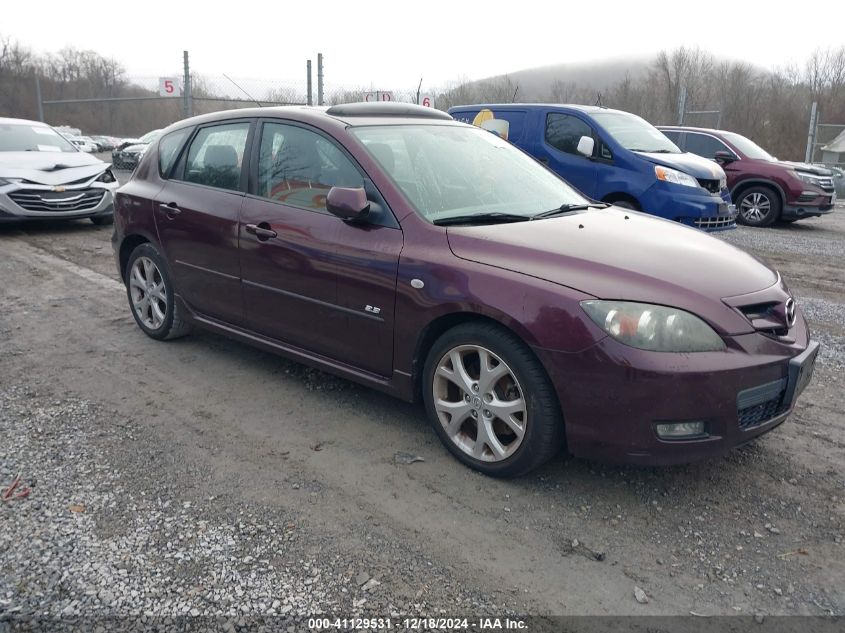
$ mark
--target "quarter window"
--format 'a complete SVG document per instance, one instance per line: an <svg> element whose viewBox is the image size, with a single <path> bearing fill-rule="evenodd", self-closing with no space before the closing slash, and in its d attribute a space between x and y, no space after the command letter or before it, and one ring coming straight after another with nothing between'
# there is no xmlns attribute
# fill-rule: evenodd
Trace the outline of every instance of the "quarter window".
<svg viewBox="0 0 845 633"><path fill-rule="evenodd" d="M262 131L258 167L257 192L259 196L297 207L318 211L326 211L326 195L332 186L349 187L364 187L364 181L359 171L347 156L333 143L318 133L298 126L276 123L264 123Z"/></svg>
<svg viewBox="0 0 845 633"><path fill-rule="evenodd" d="M577 150L578 142L582 136L593 137L592 130L588 124L575 116L559 113L549 113L546 120L545 139L547 143L559 150L566 153L580 155Z"/></svg>
<svg viewBox="0 0 845 633"><path fill-rule="evenodd" d="M164 136L159 143L158 148L159 171L161 176L166 178L178 154L178 152L189 133L191 129L187 129L178 130Z"/></svg>
<svg viewBox="0 0 845 633"><path fill-rule="evenodd" d="M185 167L184 180L195 183L227 190L237 191L240 187L241 170L249 129L249 121L201 128L190 145Z"/></svg>

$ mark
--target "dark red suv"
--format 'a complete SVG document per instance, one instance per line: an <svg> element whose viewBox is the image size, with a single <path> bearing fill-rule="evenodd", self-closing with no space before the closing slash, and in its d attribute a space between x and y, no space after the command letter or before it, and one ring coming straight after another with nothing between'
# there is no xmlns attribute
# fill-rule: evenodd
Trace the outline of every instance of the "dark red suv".
<svg viewBox="0 0 845 633"><path fill-rule="evenodd" d="M114 250L132 314L140 328L153 339L173 339L198 325L410 400L423 400L433 427L449 450L467 465L494 476L518 475L552 457L565 444L576 455L642 463L675 463L720 454L783 423L810 377L819 345L811 341L806 322L780 275L749 255L694 228L587 199L552 172L497 135L453 120L448 114L412 105L361 103L321 109L302 107L247 109L201 116L173 124L151 145L129 182L116 193Z"/></svg>
<svg viewBox="0 0 845 633"><path fill-rule="evenodd" d="M727 131L691 127L666 126L658 128L682 150L715 160L724 168L731 194L738 211L737 221L750 226L768 226L779 220L790 222L831 212L836 200L834 181L829 171L812 165L779 161L746 137Z"/></svg>

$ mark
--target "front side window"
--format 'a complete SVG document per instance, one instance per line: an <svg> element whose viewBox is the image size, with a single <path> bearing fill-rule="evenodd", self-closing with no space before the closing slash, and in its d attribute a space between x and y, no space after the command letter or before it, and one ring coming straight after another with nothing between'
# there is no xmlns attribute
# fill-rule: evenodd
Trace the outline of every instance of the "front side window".
<svg viewBox="0 0 845 633"><path fill-rule="evenodd" d="M719 140L709 135L687 132L685 150L708 159L713 159L717 151L729 151L726 145Z"/></svg>
<svg viewBox="0 0 845 633"><path fill-rule="evenodd" d="M659 130L643 119L633 114L616 111L600 111L592 114L593 119L602 127L607 134L623 147L631 151L651 153L681 153L680 149Z"/></svg>
<svg viewBox="0 0 845 633"><path fill-rule="evenodd" d="M73 144L50 127L44 125L10 124L0 123L0 152L78 152Z"/></svg>
<svg viewBox="0 0 845 633"><path fill-rule="evenodd" d="M158 146L159 171L162 177L166 177L171 169L181 147L190 131L190 127L184 129L175 131L163 137Z"/></svg>
<svg viewBox="0 0 845 633"><path fill-rule="evenodd" d="M749 139L736 133L728 132L722 132L726 139L730 142L741 152L748 158L752 159L768 161L775 161L776 159L755 143Z"/></svg>
<svg viewBox="0 0 845 633"><path fill-rule="evenodd" d="M239 190L241 170L250 125L247 121L229 124L217 125L203 128L197 133L189 148L185 167L184 180L190 182L232 191Z"/></svg>
<svg viewBox="0 0 845 633"><path fill-rule="evenodd" d="M528 217L566 205L584 205L590 202L560 178L510 143L483 129L458 125L409 124L352 128L352 132L386 173L397 185L420 215L432 222L454 217L498 213Z"/></svg>
<svg viewBox="0 0 845 633"><path fill-rule="evenodd" d="M316 132L294 125L270 122L263 125L259 150L257 193L261 197L309 210L326 211L326 196L332 187L364 187L364 179L351 161L335 144Z"/></svg>
<svg viewBox="0 0 845 633"><path fill-rule="evenodd" d="M580 155L577 150L578 144L582 136L593 137L592 129L587 123L572 115L559 113L549 113L546 119L545 140L551 146L565 153Z"/></svg>

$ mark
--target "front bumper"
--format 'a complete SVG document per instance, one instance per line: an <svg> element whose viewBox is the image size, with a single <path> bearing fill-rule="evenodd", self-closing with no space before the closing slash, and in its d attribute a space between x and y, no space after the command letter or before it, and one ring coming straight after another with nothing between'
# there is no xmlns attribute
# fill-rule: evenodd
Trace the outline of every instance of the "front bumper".
<svg viewBox="0 0 845 633"><path fill-rule="evenodd" d="M0 223L8 223L31 220L48 219L75 219L109 215L113 213L114 203L113 192L119 186L116 182L101 186L55 188L41 185L27 185L16 188L8 188L0 193Z"/></svg>
<svg viewBox="0 0 845 633"><path fill-rule="evenodd" d="M112 152L112 163L115 169L130 170L134 169L138 164L142 155L139 153L129 153L118 151Z"/></svg>
<svg viewBox="0 0 845 633"><path fill-rule="evenodd" d="M561 402L569 451L575 456L604 461L645 465L667 465L685 463L723 454L775 428L788 417L794 404L793 392L797 380L794 359L805 353L813 355L817 344L810 341L803 314L789 333L789 339L778 339L757 333L726 337L726 351L689 354L649 352L628 347L608 337L582 353L572 354L536 350L548 370ZM655 427L657 423L694 422L705 422L706 435L694 438L666 440L658 437Z"/></svg>
<svg viewBox="0 0 845 633"><path fill-rule="evenodd" d="M826 214L832 212L836 203L838 198L835 191L830 191L811 199L805 200L798 198L789 201L782 209L782 217L790 219L795 218L810 217L814 217Z"/></svg>
<svg viewBox="0 0 845 633"><path fill-rule="evenodd" d="M646 191L641 202L646 212L710 232L732 229L736 228L736 209L730 200L729 194L712 194L703 189L668 184L660 182L655 184Z"/></svg>

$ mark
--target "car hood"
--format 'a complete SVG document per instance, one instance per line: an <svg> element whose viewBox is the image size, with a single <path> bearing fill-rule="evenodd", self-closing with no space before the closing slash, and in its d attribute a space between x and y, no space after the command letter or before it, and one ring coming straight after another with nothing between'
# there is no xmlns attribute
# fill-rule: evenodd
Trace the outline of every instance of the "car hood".
<svg viewBox="0 0 845 633"><path fill-rule="evenodd" d="M805 172L819 176L825 176L829 177L833 174L832 170L822 167L806 163L787 161L778 161L778 164L789 169L792 169L796 171Z"/></svg>
<svg viewBox="0 0 845 633"><path fill-rule="evenodd" d="M95 176L103 172L110 165L91 155L81 152L0 152L0 177L11 178L19 178L45 185L57 185L76 181Z"/></svg>
<svg viewBox="0 0 845 633"><path fill-rule="evenodd" d="M686 173L696 178L716 180L724 179L725 175L724 171L718 164L713 161L691 153L670 154L643 152L636 152L636 154L653 163L676 169Z"/></svg>
<svg viewBox="0 0 845 633"><path fill-rule="evenodd" d="M682 308L703 318L722 334L734 335L754 331L749 322L720 299L762 290L778 284L778 274L749 254L701 231L641 213L612 207L543 220L480 226L448 227L447 234L450 248L457 257L541 278L600 298L646 302Z"/></svg>

